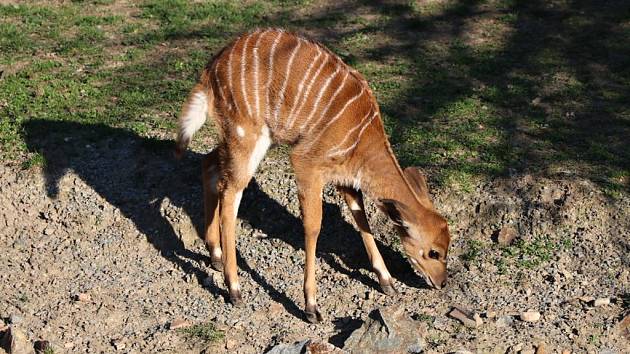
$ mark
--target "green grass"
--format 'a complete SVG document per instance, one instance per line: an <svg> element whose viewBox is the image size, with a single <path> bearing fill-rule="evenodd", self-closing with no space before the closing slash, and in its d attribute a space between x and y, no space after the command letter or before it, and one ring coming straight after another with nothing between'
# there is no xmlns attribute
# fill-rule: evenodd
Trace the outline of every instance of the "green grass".
<svg viewBox="0 0 630 354"><path fill-rule="evenodd" d="M181 328L176 331L189 339L199 340L205 342L215 342L220 340L224 338L224 334L223 331L217 330L212 323L206 323L202 324L196 324L190 327Z"/></svg>
<svg viewBox="0 0 630 354"><path fill-rule="evenodd" d="M24 142L24 124L33 119L98 124L123 129L144 137L170 135L182 101L206 60L238 33L259 26L279 26L303 32L320 33L324 43L366 76L380 104L392 145L402 164L423 166L437 183L470 193L479 180L523 172L552 176L571 174L597 183L608 196L620 197L630 186L630 153L626 140L630 133L630 111L626 97L630 96L630 49L622 43L630 41L630 31L623 21L630 5L618 1L602 7L591 1L569 6L558 0L553 5L518 1L447 1L395 3L376 6L368 2L345 1L322 12L315 1L294 0L189 2L182 0L146 0L125 5L110 0L65 2L27 1L0 7L0 160L13 165L31 165L34 151ZM541 16L562 20L540 21Z"/></svg>

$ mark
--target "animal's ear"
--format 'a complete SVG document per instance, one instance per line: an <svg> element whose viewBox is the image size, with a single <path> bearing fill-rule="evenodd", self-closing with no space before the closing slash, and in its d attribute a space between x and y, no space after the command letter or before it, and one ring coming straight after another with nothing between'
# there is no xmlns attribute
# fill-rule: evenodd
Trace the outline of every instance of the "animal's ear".
<svg viewBox="0 0 630 354"><path fill-rule="evenodd" d="M406 206L398 201L389 199L380 199L377 204L382 211L398 226L403 226L403 219L404 221L403 215L406 211Z"/></svg>
<svg viewBox="0 0 630 354"><path fill-rule="evenodd" d="M405 176L416 193L421 200L428 202L428 204L432 206L432 202L431 201L427 183L426 178L419 168L415 167L407 167L404 171Z"/></svg>

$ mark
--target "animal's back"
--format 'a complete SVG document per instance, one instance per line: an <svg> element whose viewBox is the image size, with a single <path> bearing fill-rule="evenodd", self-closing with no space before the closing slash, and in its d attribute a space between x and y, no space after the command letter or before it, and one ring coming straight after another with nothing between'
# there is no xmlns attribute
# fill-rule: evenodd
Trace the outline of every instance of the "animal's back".
<svg viewBox="0 0 630 354"><path fill-rule="evenodd" d="M274 140L283 143L298 144L303 147L323 149L331 153L342 153L351 148L372 122L379 121L378 107L366 82L360 74L348 66L338 57L320 44L278 29L265 29L244 34L222 50L206 68L207 78L214 94L216 111L222 118L235 121L249 120L268 127Z"/></svg>

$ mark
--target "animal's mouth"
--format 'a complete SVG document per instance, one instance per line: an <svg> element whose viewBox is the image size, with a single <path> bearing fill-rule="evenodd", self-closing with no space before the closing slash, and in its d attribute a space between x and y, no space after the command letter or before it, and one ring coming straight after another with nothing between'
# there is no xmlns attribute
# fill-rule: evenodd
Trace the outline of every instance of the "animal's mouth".
<svg viewBox="0 0 630 354"><path fill-rule="evenodd" d="M410 257L409 256L410 265L411 263L412 267L417 275L423 278L424 278L428 285L434 288L439 289L432 280L430 276L426 273L419 263L414 258Z"/></svg>

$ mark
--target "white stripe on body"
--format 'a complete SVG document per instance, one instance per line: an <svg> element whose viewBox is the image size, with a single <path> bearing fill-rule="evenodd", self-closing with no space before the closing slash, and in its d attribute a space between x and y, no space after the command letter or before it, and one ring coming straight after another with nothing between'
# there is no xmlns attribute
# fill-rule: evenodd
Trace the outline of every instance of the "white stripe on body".
<svg viewBox="0 0 630 354"><path fill-rule="evenodd" d="M228 86L230 94L230 98L232 102L233 102L236 109L236 110L240 112L240 110L234 96L232 81L233 79L233 69L232 65L233 57L233 53L236 46L236 42L232 47L228 56ZM231 102L229 105L230 109L231 107Z"/></svg>
<svg viewBox="0 0 630 354"><path fill-rule="evenodd" d="M317 111L320 102L324 92L325 91L341 69L341 65L338 65L333 73L324 83L320 89L312 108L311 112L300 127L298 132L302 132L305 127L306 127Z"/></svg>
<svg viewBox="0 0 630 354"><path fill-rule="evenodd" d="M341 142L331 149L328 154L329 157L345 154L356 147L361 139L361 137L365 130L371 123L378 114L377 110L372 112L371 117L369 113L362 120L360 124L351 129ZM345 149L341 150L341 148L349 137L360 127L362 127L357 136L356 142Z"/></svg>
<svg viewBox="0 0 630 354"><path fill-rule="evenodd" d="M349 105L358 99L366 90L362 87L359 93L354 96L344 104L344 105L335 116L328 121L325 126L320 129L318 134L312 139L309 139L309 142L301 149L307 150L315 143L319 140L326 130L340 118ZM312 126L314 127L318 126L319 122ZM322 113L321 119L325 118ZM331 102L328 104L332 104L332 100Z"/></svg>
<svg viewBox="0 0 630 354"><path fill-rule="evenodd" d="M330 58L326 53L324 53L325 57L324 59L313 76L305 92L297 110L294 113L293 117L289 117L288 120L289 120L288 125L284 125L286 129L290 130L297 119L300 115L300 113L304 107L309 98L310 92L314 84L318 78L323 68L328 62ZM298 93L298 99L300 96Z"/></svg>
<svg viewBox="0 0 630 354"><path fill-rule="evenodd" d="M254 34L253 33L246 37L241 56L241 79L240 77L241 85L241 90L247 111L248 117L252 117L251 112L251 108L246 94L245 85L246 59L247 44L248 46L249 41Z"/></svg>
<svg viewBox="0 0 630 354"><path fill-rule="evenodd" d="M279 119L279 112L281 104L284 103L284 92L285 92L293 61L302 43L302 39L296 38L298 43L290 56L287 64L286 71L283 83L279 92L276 99L276 103L274 111L274 129L277 128Z"/></svg>
<svg viewBox="0 0 630 354"><path fill-rule="evenodd" d="M218 68L220 61L217 61L214 68L214 74L213 76L219 91L220 97L222 102L226 103L224 92L222 88L221 83L219 80L218 75Z"/></svg>
<svg viewBox="0 0 630 354"><path fill-rule="evenodd" d="M259 89L259 77L258 73L259 65L259 60L258 51L261 40L266 33L269 32L269 28L260 34L254 45L253 50L253 54L254 66L253 64L254 72L254 88L253 86L255 97L255 104L256 118L260 117Z"/></svg>
<svg viewBox="0 0 630 354"><path fill-rule="evenodd" d="M268 124L270 118L271 112L271 108L270 87L271 83L273 76L272 77L273 71L273 62L275 54L276 49L281 37L283 32L279 31L271 47L270 52L268 64L268 75L266 84L267 96L266 115L265 120Z"/></svg>
<svg viewBox="0 0 630 354"><path fill-rule="evenodd" d="M326 105L317 121L309 128L308 133L310 134L311 130L318 126L320 124L321 120L325 118L325 116L330 108L334 102L339 93L340 93L345 85L345 83L349 74L349 71L346 71L346 73L341 83L333 94L327 105Z"/></svg>
<svg viewBox="0 0 630 354"><path fill-rule="evenodd" d="M319 47L316 47L318 53L311 63L309 65L303 77L298 86L298 91L295 95L291 109L287 117L287 121L291 122L290 121L298 105L299 100L302 96L302 91L304 87L305 80L310 76L310 73L314 67L316 63L321 56L322 52ZM286 122L284 126L287 126ZM282 97L279 98L282 99ZM277 128L277 123L276 126Z"/></svg>

